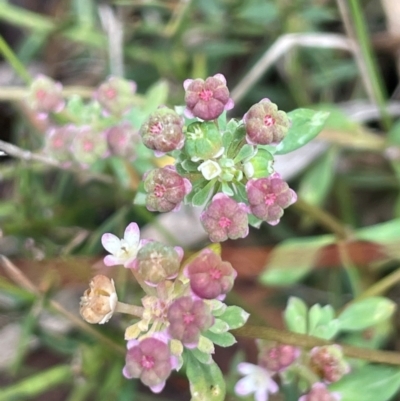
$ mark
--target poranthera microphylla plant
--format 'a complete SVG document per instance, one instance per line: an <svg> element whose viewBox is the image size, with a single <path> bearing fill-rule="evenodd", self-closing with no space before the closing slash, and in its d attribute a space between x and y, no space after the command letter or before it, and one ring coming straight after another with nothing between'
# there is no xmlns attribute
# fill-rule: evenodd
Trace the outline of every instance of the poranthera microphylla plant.
<svg viewBox="0 0 400 401"><path fill-rule="evenodd" d="M136 198L137 203L143 202L150 211L171 212L178 210L182 203L204 207L200 220L211 241L216 242L247 237L250 225L257 227L264 221L272 225L278 224L285 209L297 200L296 194L273 168L274 154L283 154L299 148L318 134L327 118L327 113L301 109L286 114L268 99L263 99L249 109L242 119L227 119L226 112L234 107L224 75L217 74L206 79L191 79L184 82L186 106L173 109L164 106L148 108L146 117L135 97L135 83L118 78L110 78L97 89L94 100L87 104L75 97L66 103L61 95L61 85L45 77L39 77L32 85L28 103L47 124L44 150L66 166L74 162L86 168L111 155L133 160L138 156L140 142L158 157L167 154L175 160L174 164L149 170L145 173ZM186 259L181 247L173 247L148 239L141 239L138 225L133 222L127 226L122 240L110 233L102 235L102 244L109 253L104 259L105 266L121 265L130 270L144 292L140 306L119 302L114 282L106 276L96 275L81 300L80 314L88 323L104 324L117 312L129 314L133 319L125 331L127 350L123 374L127 379L138 378L155 393L161 392L171 372L185 367L190 383L193 400L225 400L225 384L222 374L212 357L215 345L226 347L237 342L230 331L246 324L248 314L237 306L227 306L223 301L233 286L237 273L231 264L221 259L219 243L212 245ZM336 401L340 395L327 389L327 384L335 382L350 371L339 346L318 347L308 351L289 345L259 341L259 364L240 363L237 370L244 376L235 386L235 394L244 396L254 393L255 401L267 401L269 393L278 392L280 383L298 379L300 401ZM331 339L340 330L331 309L317 307L310 314L318 310L314 324L317 331L304 333ZM298 331L298 305L301 301L292 300L285 313L288 330Z"/></svg>

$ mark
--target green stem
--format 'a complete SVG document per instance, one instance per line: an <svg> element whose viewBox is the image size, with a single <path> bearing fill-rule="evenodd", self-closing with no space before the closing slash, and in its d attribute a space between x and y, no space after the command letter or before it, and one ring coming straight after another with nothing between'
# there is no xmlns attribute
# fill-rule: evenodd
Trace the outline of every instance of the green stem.
<svg viewBox="0 0 400 401"><path fill-rule="evenodd" d="M25 83L29 85L31 83L32 79L29 73L25 67L20 61L1 35L0 36L0 52L18 75L25 81Z"/></svg>
<svg viewBox="0 0 400 401"><path fill-rule="evenodd" d="M338 241L337 244L339 255L341 261L348 279L353 294L356 298L360 294L361 290L360 283L360 276L358 270L352 261L348 251L346 241Z"/></svg>
<svg viewBox="0 0 400 401"><path fill-rule="evenodd" d="M269 327L257 326L252 326L247 324L241 328L231 331L235 336L276 341L280 343L296 346L308 349L318 346L337 344L338 343L311 336L290 332ZM400 365L400 353L370 349L339 344L342 348L344 354L349 357L365 360L373 362L394 365Z"/></svg>
<svg viewBox="0 0 400 401"><path fill-rule="evenodd" d="M373 53L366 24L363 13L362 8L360 4L360 0L353 0L346 2L348 6L350 22L346 28L347 30L354 29L354 35L358 41L360 56L364 69L370 84L373 97L379 109L384 127L387 131L391 127L392 123L391 118L387 111L385 106L386 100L385 92L383 83L378 71L376 60ZM339 4L342 10L348 7L343 0L339 0Z"/></svg>

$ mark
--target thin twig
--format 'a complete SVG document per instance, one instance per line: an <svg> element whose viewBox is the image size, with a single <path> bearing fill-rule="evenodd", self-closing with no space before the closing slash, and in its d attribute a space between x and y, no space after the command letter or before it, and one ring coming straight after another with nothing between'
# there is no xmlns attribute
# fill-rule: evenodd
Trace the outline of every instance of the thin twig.
<svg viewBox="0 0 400 401"><path fill-rule="evenodd" d="M284 55L293 48L297 46L307 47L330 48L345 50L351 52L353 51L353 45L350 40L343 35L317 33L319 34L290 34L284 35L277 39L274 43L264 54L261 58L248 72L242 79L236 87L232 90L231 94L234 101L238 102L272 65L273 65Z"/></svg>
<svg viewBox="0 0 400 401"><path fill-rule="evenodd" d="M123 347L115 343L110 339L99 332L90 326L81 319L67 310L59 303L53 300L49 300L48 302L51 308L59 313L69 320L73 325L96 338L104 344L121 354L125 354L125 351ZM21 287L39 297L43 296L39 289L35 286L29 278L23 274L21 270L11 262L8 258L3 255L0 255L0 263L10 278Z"/></svg>
<svg viewBox="0 0 400 401"><path fill-rule="evenodd" d="M112 184L114 181L112 177L104 174L94 173L80 169L75 166L66 167L60 164L57 160L45 155L40 153L36 153L20 148L17 146L4 141L0 140L0 149L9 155L29 162L34 161L42 163L62 170L68 170L80 174L84 175L87 180L96 180L108 184Z"/></svg>
<svg viewBox="0 0 400 401"><path fill-rule="evenodd" d="M295 333L268 327L258 326L254 326L246 324L244 327L231 331L235 336L276 341L282 343L302 347L308 349L318 346L330 345L338 343L307 335ZM400 353L349 346L344 344L340 344L342 348L343 352L346 356L366 360L378 363L382 363L394 365L400 365Z"/></svg>

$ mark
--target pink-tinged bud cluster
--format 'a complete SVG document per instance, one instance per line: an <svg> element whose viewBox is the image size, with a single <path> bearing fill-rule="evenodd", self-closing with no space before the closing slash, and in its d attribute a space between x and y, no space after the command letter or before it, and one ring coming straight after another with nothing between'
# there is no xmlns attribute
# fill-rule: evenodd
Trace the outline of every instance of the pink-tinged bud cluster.
<svg viewBox="0 0 400 401"><path fill-rule="evenodd" d="M71 147L72 141L74 137L78 132L78 128L73 125L64 125L66 126L54 127L50 128L46 133L45 140L45 152L60 162L65 164L70 163L72 155L71 154Z"/></svg>
<svg viewBox="0 0 400 401"><path fill-rule="evenodd" d="M278 224L284 212L283 210L297 201L297 194L290 188L286 182L282 180L279 174L275 173L266 178L254 179L250 180L246 185L246 190L251 212L258 218L272 225Z"/></svg>
<svg viewBox="0 0 400 401"><path fill-rule="evenodd" d="M179 271L181 261L183 257L183 250L179 247L172 247L155 241L146 243L139 251L137 255L134 267L141 275L146 283L152 286L156 286L163 281L175 278Z"/></svg>
<svg viewBox="0 0 400 401"><path fill-rule="evenodd" d="M178 210L184 198L191 190L192 186L189 180L179 175L175 170L173 166L165 166L167 167L152 170L144 176L144 188L147 193L146 200L146 208L151 211L166 212Z"/></svg>
<svg viewBox="0 0 400 401"><path fill-rule="evenodd" d="M247 135L246 134L246 139L249 144L258 145L277 144L283 140L290 126L290 121L285 112L278 110L277 106L268 99L264 99L252 106L243 118Z"/></svg>
<svg viewBox="0 0 400 401"><path fill-rule="evenodd" d="M293 364L300 354L300 350L296 347L289 345L279 344L277 345L267 345L261 349L259 356L259 365L271 372L280 372L286 369Z"/></svg>
<svg viewBox="0 0 400 401"><path fill-rule="evenodd" d="M209 235L211 241L216 242L221 242L227 240L228 238L232 239L243 238L247 236L249 230L248 225L247 206L243 203L239 203L222 193L218 193L213 198L207 209L201 214L200 219L205 230Z"/></svg>
<svg viewBox="0 0 400 401"><path fill-rule="evenodd" d="M49 113L58 113L64 108L65 104L62 94L62 87L61 83L53 81L51 78L41 75L32 82L27 100L29 106L34 110L41 113L45 116Z"/></svg>
<svg viewBox="0 0 400 401"><path fill-rule="evenodd" d="M161 107L150 115L146 122L141 126L140 132L144 145L149 148L155 151L157 157L158 156L174 150L180 149L183 147L185 138L183 131L184 119L173 110L165 107Z"/></svg>
<svg viewBox="0 0 400 401"><path fill-rule="evenodd" d="M212 120L217 118L222 114L224 110L228 110L232 109L234 105L233 101L230 97L229 89L227 87L225 77L221 74L217 74L212 77L208 77L205 81L202 79L188 79L184 81L185 97L186 108L185 111L185 115L190 118L197 117L204 120Z"/></svg>
<svg viewBox="0 0 400 401"><path fill-rule="evenodd" d="M107 141L109 150L112 155L119 156L131 161L136 159L137 153L137 148L140 142L140 137L137 131L133 128L131 124L126 122L109 128L106 132Z"/></svg>
<svg viewBox="0 0 400 401"><path fill-rule="evenodd" d="M123 369L124 376L129 379L134 378L139 378L145 385L150 387L153 392L158 393L164 388L166 379L168 378L174 366L173 358L171 355L168 345L159 339L150 337L144 339L141 341L132 340L128 342L128 351L126 355L126 363Z"/></svg>
<svg viewBox="0 0 400 401"><path fill-rule="evenodd" d="M300 397L298 401L340 401L341 397L339 393L334 392L330 392L323 383L315 383L312 387L312 389L306 394Z"/></svg>
<svg viewBox="0 0 400 401"><path fill-rule="evenodd" d="M208 329L212 326L214 319L209 308L203 300L194 300L189 296L176 299L171 305L168 310L168 320L170 324L168 330L170 336L174 339L180 340L187 348L195 348L197 345L199 340L200 334Z"/></svg>
<svg viewBox="0 0 400 401"><path fill-rule="evenodd" d="M193 293L197 296L204 299L214 299L225 295L232 289L237 273L230 263L223 261L219 255L209 249L204 249L200 254L185 267L185 274L190 280L190 286Z"/></svg>
<svg viewBox="0 0 400 401"><path fill-rule="evenodd" d="M73 139L71 147L71 151L75 160L84 167L91 165L97 161L98 159L106 157L108 153L108 148L106 136L104 132L99 132L95 130L90 126L83 126L77 131Z"/></svg>
<svg viewBox="0 0 400 401"><path fill-rule="evenodd" d="M311 350L310 357L310 364L312 369L325 381L329 383L335 382L341 379L346 374L351 370L349 364L345 361L342 349L339 345L333 344L335 345L316 347Z"/></svg>
<svg viewBox="0 0 400 401"><path fill-rule="evenodd" d="M118 77L110 77L107 81L100 85L95 94L95 97L107 113L117 116L121 116L131 108L134 104L134 95L137 87L135 82L126 80Z"/></svg>
<svg viewBox="0 0 400 401"><path fill-rule="evenodd" d="M113 234L109 233L103 234L101 240L103 247L111 254L104 257L104 263L106 266L123 265L128 268L132 265L142 244L140 240L140 231L138 225L135 223L130 223L126 228L124 234L124 238L120 239Z"/></svg>

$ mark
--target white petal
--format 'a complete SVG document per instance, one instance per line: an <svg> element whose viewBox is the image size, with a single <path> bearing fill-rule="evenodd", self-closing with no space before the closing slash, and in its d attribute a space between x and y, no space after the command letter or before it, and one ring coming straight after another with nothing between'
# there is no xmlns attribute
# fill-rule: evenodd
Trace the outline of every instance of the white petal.
<svg viewBox="0 0 400 401"><path fill-rule="evenodd" d="M257 365L245 362L244 362L237 364L237 370L240 374L245 375L253 374L257 368Z"/></svg>
<svg viewBox="0 0 400 401"><path fill-rule="evenodd" d="M267 401L268 399L268 391L266 388L262 387L257 389L254 396L256 401Z"/></svg>
<svg viewBox="0 0 400 401"><path fill-rule="evenodd" d="M103 235L101 239L101 242L103 246L109 253L113 254L117 253L120 249L121 245L120 239L113 234L109 233L103 234Z"/></svg>
<svg viewBox="0 0 400 401"><path fill-rule="evenodd" d="M254 392L255 390L254 386L254 382L251 377L252 376L246 376L238 381L235 386L234 390L237 395L245 396L250 394Z"/></svg>
<svg viewBox="0 0 400 401"><path fill-rule="evenodd" d="M124 234L124 238L130 247L135 246L133 247L137 247L139 243L140 237L140 231L138 225L135 223L130 223L126 228Z"/></svg>

